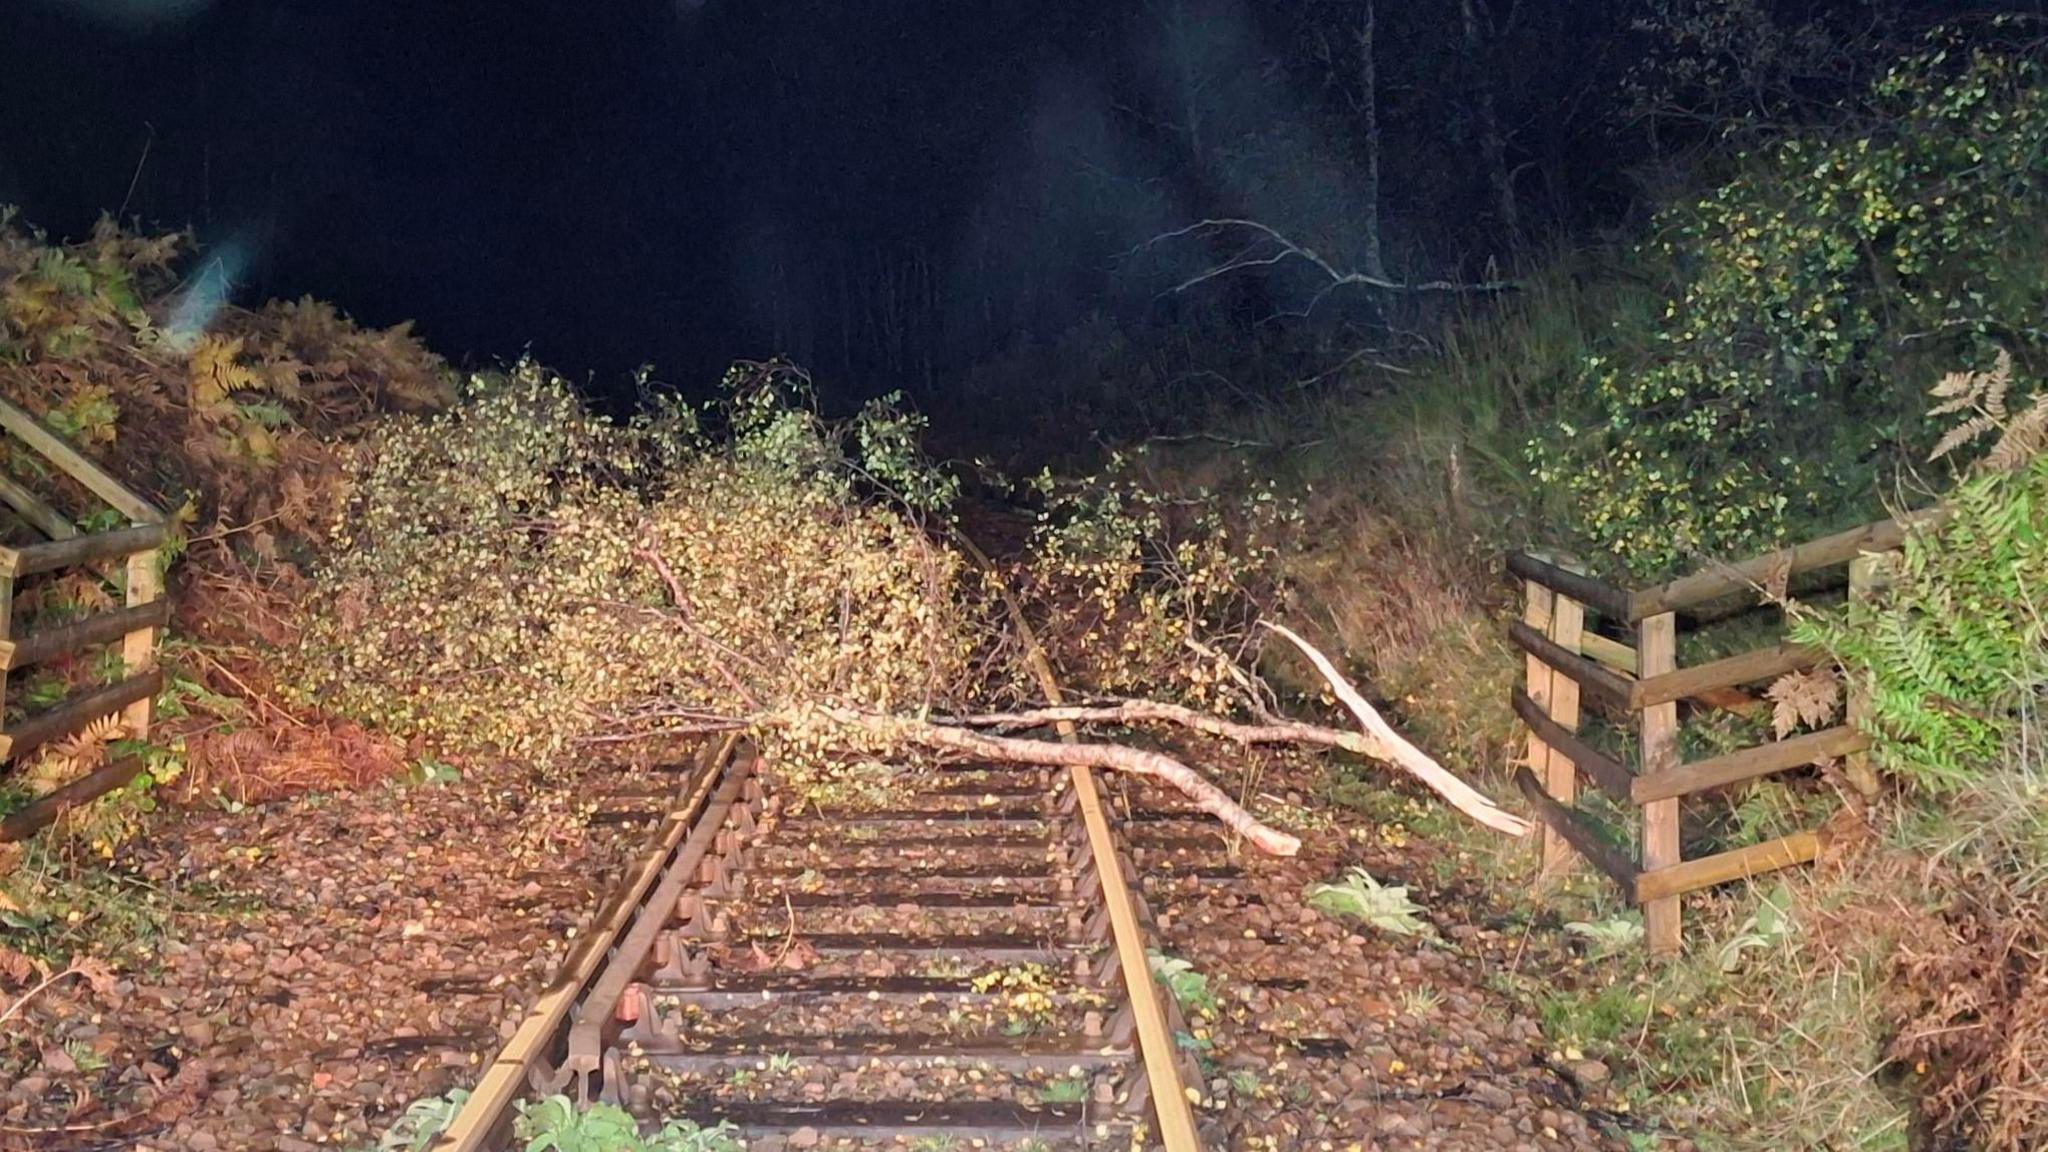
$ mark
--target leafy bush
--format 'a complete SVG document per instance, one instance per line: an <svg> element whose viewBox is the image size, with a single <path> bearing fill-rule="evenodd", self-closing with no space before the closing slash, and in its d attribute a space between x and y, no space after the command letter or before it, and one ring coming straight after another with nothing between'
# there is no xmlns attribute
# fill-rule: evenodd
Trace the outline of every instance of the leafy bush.
<svg viewBox="0 0 2048 1152"><path fill-rule="evenodd" d="M1287 601L1286 561L1299 547L1300 505L1279 496L1273 483L1249 482L1230 495L1207 488L1182 496L1168 496L1135 478L1136 458L1117 453L1102 473L1066 482L1044 472L1031 483L1046 502L1034 534L1026 591L1049 625L1041 630L1076 689L1107 695L1170 695L1197 707L1243 704L1246 687L1236 673L1261 638L1252 624L1261 611Z"/></svg>
<svg viewBox="0 0 2048 1152"><path fill-rule="evenodd" d="M803 374L785 364L741 365L727 380L727 399L702 410L663 402L622 423L590 414L561 381L529 363L504 374L472 377L455 409L388 421L351 455L348 504L333 529L315 608L297 655L296 698L408 737L544 760L575 741L754 726L795 747L861 749L825 710L904 715L949 711L1022 695L1004 618L983 578L943 536L958 482L925 460L917 442L924 423L886 398L840 424L819 417ZM1216 700L1220 657L1196 638L1246 645L1285 508L1266 491L1235 521L1213 503L1189 514L1125 481L1047 482L1052 498L1033 590L1047 619L1070 618L1077 602L1094 608L1061 651L1063 680L1105 691L1169 688L1194 701Z"/></svg>
<svg viewBox="0 0 2048 1152"><path fill-rule="evenodd" d="M393 421L363 443L352 464L353 489L321 579L324 595L299 652L301 698L407 735L543 758L600 727L731 722L809 700L888 710L950 697L977 648L973 606L957 555L927 539L902 508L943 504L946 485L911 467L903 441L915 428L900 414L873 408L848 428L828 425L785 391L782 372L743 373L720 412L731 436L718 442L699 432L698 412L669 404L620 424L589 413L562 381L528 363L503 376L473 377L461 405L447 413ZM855 481L888 484L905 504L864 503ZM848 439L876 452L868 459L846 453Z"/></svg>
<svg viewBox="0 0 2048 1152"><path fill-rule="evenodd" d="M1895 66L1877 85L1855 130L1792 136L1743 159L1739 173L1706 198L1659 215L1654 245L1680 278L1639 351L1620 344L1586 362L1583 383L1598 405L1591 427L1564 426L1530 444L1531 463L1543 481L1572 494L1588 541L1640 573L1669 568L1696 554L1758 551L1793 526L1832 519L1871 491L1872 468L1911 412L1891 383L1908 350L1955 355L1987 367L1998 338L2025 332L2048 298L2048 272L2032 254L2048 225L2048 95L2037 59L1998 53L1933 51Z"/></svg>

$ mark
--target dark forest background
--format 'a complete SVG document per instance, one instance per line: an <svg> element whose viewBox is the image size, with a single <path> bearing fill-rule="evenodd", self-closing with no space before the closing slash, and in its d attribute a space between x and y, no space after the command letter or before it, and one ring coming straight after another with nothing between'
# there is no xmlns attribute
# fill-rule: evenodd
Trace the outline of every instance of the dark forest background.
<svg viewBox="0 0 2048 1152"><path fill-rule="evenodd" d="M1542 250L1627 227L1660 192L1686 179L1732 123L1791 123L1840 101L1931 21L1969 15L1957 4L1439 0L919 2L278 3L255 0L28 0L0 12L0 104L34 113L0 118L0 199L58 237L82 234L101 212L196 231L240 297L320 293L374 324L413 318L434 347L490 361L524 349L608 389L645 361L694 392L734 356L790 355L845 398L902 387L936 400L969 363L1103 319L1122 330L1262 332L1314 299L1317 326L1363 325L1378 337L1403 318L1382 293L1348 289L1316 297L1317 273L1299 262L1174 295L1172 286L1245 250L1247 235L1216 232L1148 242L1207 218L1254 218L1348 269L1399 280L1487 280Z"/></svg>

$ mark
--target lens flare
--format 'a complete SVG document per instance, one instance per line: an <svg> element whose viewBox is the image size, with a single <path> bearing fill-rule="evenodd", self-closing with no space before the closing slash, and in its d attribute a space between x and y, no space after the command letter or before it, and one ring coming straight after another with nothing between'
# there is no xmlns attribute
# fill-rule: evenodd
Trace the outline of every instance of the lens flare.
<svg viewBox="0 0 2048 1152"><path fill-rule="evenodd" d="M252 260L252 245L241 235L235 235L210 247L204 262L195 272L177 299L166 326L172 340L178 347L191 347L230 299L236 282Z"/></svg>

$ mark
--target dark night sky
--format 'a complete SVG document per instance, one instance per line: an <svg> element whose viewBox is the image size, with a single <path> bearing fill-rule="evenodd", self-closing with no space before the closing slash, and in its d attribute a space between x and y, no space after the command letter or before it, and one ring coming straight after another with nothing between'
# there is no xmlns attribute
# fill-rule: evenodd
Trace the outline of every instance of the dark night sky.
<svg viewBox="0 0 2048 1152"><path fill-rule="evenodd" d="M337 300L373 324L414 316L437 349L503 357L530 343L544 361L616 374L650 359L672 374L711 374L734 355L767 353L747 263L766 229L799 252L809 243L894 245L920 235L940 250L1028 126L1037 79L1059 59L1087 53L1089 0L1014 3L562 2L387 0L292 4L265 0L17 0L0 19L0 198L52 233L75 234L119 204L153 224L192 224L211 247L231 243L254 257L239 279L244 297L310 292Z"/></svg>
<svg viewBox="0 0 2048 1152"><path fill-rule="evenodd" d="M488 362L531 348L541 360L604 385L651 361L665 380L699 391L734 357L790 353L853 392L942 387L948 373L1027 334L1044 342L1100 310L1140 321L1192 322L1182 304L1159 304L1160 261L1216 259L1216 249L1119 260L1156 233L1207 215L1251 214L1287 222L1328 252L1356 220L1356 124L1337 95L1356 65L1317 63L1303 27L1328 19L1341 53L1358 6L1347 0L375 0L8 0L0 17L0 199L55 235L79 235L104 210L159 226L190 226L233 276L241 302L313 293L376 325L412 318L431 346L455 359ZM1612 218L1625 157L1599 130L1594 86L1621 37L1627 0L1510 5L1512 69L1480 64L1461 51L1455 0L1380 6L1388 252L1397 270L1433 276L1481 269L1500 249L1470 137L1474 68L1495 73L1519 192L1540 229L1591 206ZM1204 303L1238 321L1272 302L1218 291Z"/></svg>

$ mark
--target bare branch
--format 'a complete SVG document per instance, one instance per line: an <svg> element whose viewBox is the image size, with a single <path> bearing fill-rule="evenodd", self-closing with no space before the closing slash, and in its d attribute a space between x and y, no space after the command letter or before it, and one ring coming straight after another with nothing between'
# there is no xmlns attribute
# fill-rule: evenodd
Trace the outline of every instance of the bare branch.
<svg viewBox="0 0 2048 1152"><path fill-rule="evenodd" d="M840 708L821 708L818 713L835 723L892 740L963 753L995 761L1053 766L1083 766L1152 777L1184 793L1199 807L1262 851L1289 857L1300 852L1300 839L1262 823L1218 787L1181 762L1160 752L1121 745L1050 741L990 735L961 728L904 717L861 712Z"/></svg>
<svg viewBox="0 0 2048 1152"><path fill-rule="evenodd" d="M1315 250L1297 242L1263 222L1241 218L1210 218L1155 236L1142 247L1150 248L1165 242L1194 235L1218 235L1232 231L1248 232L1252 237L1243 248L1222 263L1178 283L1159 295L1176 295L1213 280L1248 268L1276 266L1291 259L1308 263L1330 281L1316 295L1315 302L1337 288L1356 286L1399 292L1488 293L1510 291L1520 287L1517 281L1502 279L1467 282L1442 280L1403 282L1361 272L1341 270Z"/></svg>
<svg viewBox="0 0 2048 1152"><path fill-rule="evenodd" d="M1337 748L1374 760L1392 763L1415 775L1454 806L1485 825L1516 836L1525 833L1527 825L1437 766L1438 777L1410 763L1417 758L1434 767L1434 763L1396 735L1391 742L1378 735L1345 731L1276 717L1259 724L1245 724L1175 704L1145 700L1128 700L1106 705L1051 707L1008 713L979 714L936 721L968 727L1008 729L1063 722L1129 724L1166 723L1247 745L1295 744Z"/></svg>
<svg viewBox="0 0 2048 1152"><path fill-rule="evenodd" d="M1531 829L1529 822L1498 807L1490 798L1471 787L1397 733L1341 674L1327 656L1285 626L1262 621L1262 625L1293 643L1313 665L1382 751L1378 755L1413 775L1479 823L1514 836L1525 836Z"/></svg>

